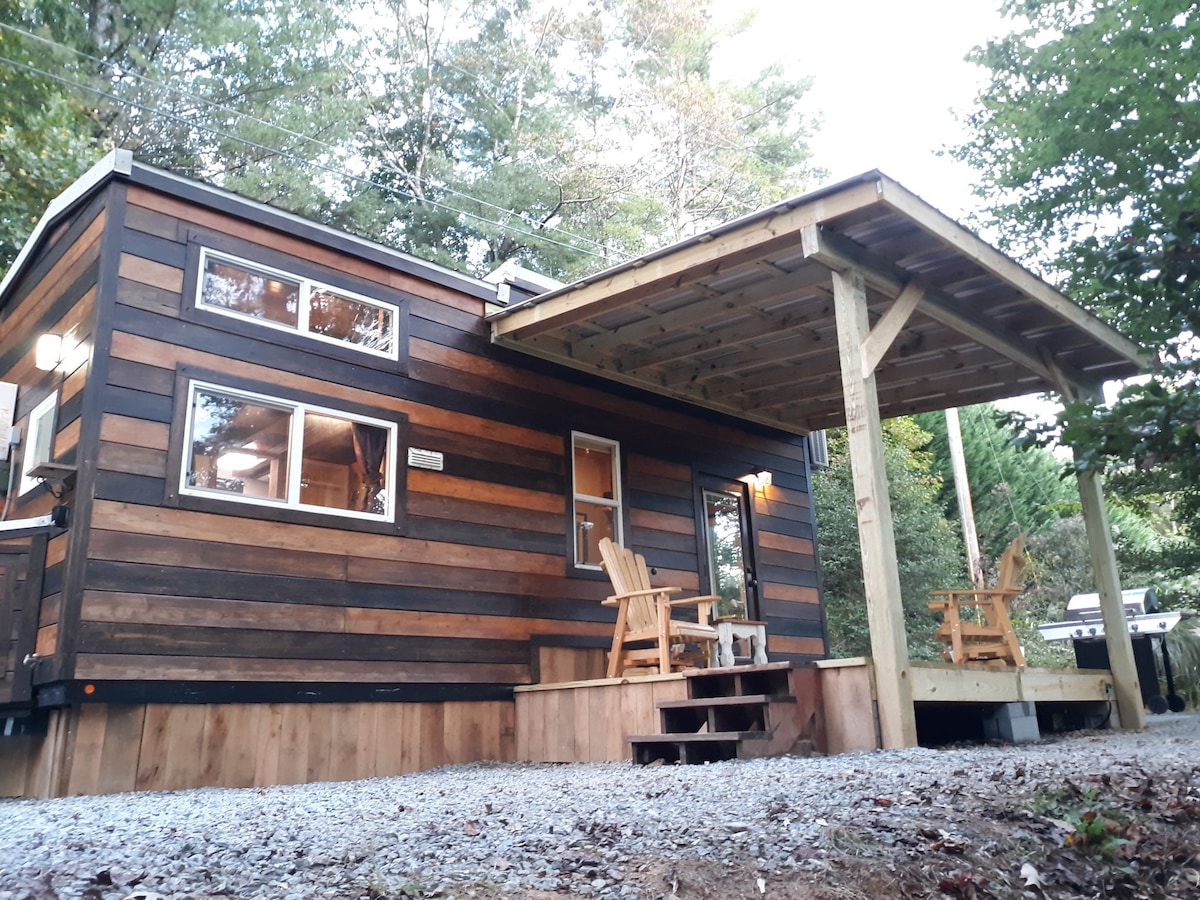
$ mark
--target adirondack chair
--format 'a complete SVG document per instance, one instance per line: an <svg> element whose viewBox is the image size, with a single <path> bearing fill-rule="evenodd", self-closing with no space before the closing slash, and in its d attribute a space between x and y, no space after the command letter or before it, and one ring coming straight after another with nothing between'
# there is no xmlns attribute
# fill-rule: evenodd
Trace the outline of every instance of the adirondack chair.
<svg viewBox="0 0 1200 900"><path fill-rule="evenodd" d="M660 673L668 673L674 668L700 664L708 660L719 636L716 628L709 624L711 610L720 598L715 595L670 599L683 588L673 587L651 587L648 568L642 557L604 537L599 543L603 567L611 579L615 593L602 603L619 608L607 671L608 677L616 677L628 668L652 666ZM672 610L684 606L696 606L699 620L694 622L672 618ZM688 645L700 647L698 651L687 651Z"/></svg>
<svg viewBox="0 0 1200 900"><path fill-rule="evenodd" d="M1025 589L1018 579L1024 564L1025 534L1020 534L1001 555L997 583L992 589L935 591L931 594L938 599L929 603L929 609L943 612L944 621L934 634L948 645L942 655L948 662L960 663L977 660L1000 660L1011 666L1024 667L1026 663L1008 612L1008 603ZM963 608L971 608L982 614L983 622L962 619Z"/></svg>

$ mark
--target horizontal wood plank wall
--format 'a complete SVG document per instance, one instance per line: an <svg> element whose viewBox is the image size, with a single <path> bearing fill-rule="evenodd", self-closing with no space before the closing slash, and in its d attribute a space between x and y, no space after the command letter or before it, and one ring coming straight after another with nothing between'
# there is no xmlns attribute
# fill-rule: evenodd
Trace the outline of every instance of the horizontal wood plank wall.
<svg viewBox="0 0 1200 900"><path fill-rule="evenodd" d="M571 575L567 566L569 481L565 444L572 428L619 440L625 457L630 543L657 569L659 582L699 589L692 480L696 472L732 477L770 467L779 490L755 516L760 535L773 542L767 576L773 652L805 658L823 651L803 444L784 437L749 431L598 387L490 344L481 300L251 224L136 187L129 190L112 337L112 360L103 398L96 484L75 674L82 679L131 682L161 680L264 682L519 684L531 681L536 637L579 648L602 649L611 637L611 611L597 603L611 591L606 579ZM169 471L179 370L186 368L267 386L278 393L320 396L332 408L350 404L405 419L409 444L443 452L445 471L403 470L406 513L400 534L365 533L340 527L337 519L280 522L240 514L244 508L193 510L163 504L180 473ZM408 367L362 354L362 358L192 307L186 267L197 242L407 306Z"/></svg>
<svg viewBox="0 0 1200 900"><path fill-rule="evenodd" d="M511 700L433 703L145 704L90 704L52 713L51 727L45 735L0 739L0 796L43 797L205 787L254 787L399 775L449 764L515 760L514 706Z"/></svg>
<svg viewBox="0 0 1200 900"><path fill-rule="evenodd" d="M51 461L72 465L77 462L83 409L95 335L96 297L102 235L107 221L106 196L101 195L66 219L31 258L27 275L17 286L0 315L0 380L19 385L15 423L26 442L12 450L10 460L17 469L7 519L44 516L58 503L74 501L74 491L70 489L60 501L40 486L19 496L19 481L28 448L30 414L52 391L58 393ZM41 602L30 621L36 628L35 651L44 663L52 663L58 650L59 595L71 536L64 533L50 542L45 561L45 575L34 573L43 585ZM55 372L39 371L35 364L35 346L40 335L50 333L63 336L68 356ZM14 634L0 635L0 656L11 656ZM10 699L0 680L0 705Z"/></svg>
<svg viewBox="0 0 1200 900"><path fill-rule="evenodd" d="M629 759L631 751L627 740L631 735L661 733L657 703L687 699L687 683L680 675L667 678L638 678L619 681L611 679L592 684L573 684L516 690L516 752L518 761L539 762L597 762Z"/></svg>

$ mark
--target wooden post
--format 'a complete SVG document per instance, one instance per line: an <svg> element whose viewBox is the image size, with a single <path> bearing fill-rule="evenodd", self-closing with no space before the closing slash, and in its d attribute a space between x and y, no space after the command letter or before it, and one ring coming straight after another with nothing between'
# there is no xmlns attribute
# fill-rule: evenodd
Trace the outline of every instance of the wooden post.
<svg viewBox="0 0 1200 900"><path fill-rule="evenodd" d="M1099 597L1118 712L1123 729L1140 731L1145 728L1145 715L1131 641L1126 622L1109 521L1098 476L1095 472L1085 471L1078 474L1077 479L1091 558Z"/></svg>
<svg viewBox="0 0 1200 900"><path fill-rule="evenodd" d="M953 475L965 547L967 553L970 578L977 589L984 589L984 581L980 558L980 554L961 431L958 408L950 408L945 411L948 441L952 464Z"/></svg>
<svg viewBox="0 0 1200 900"><path fill-rule="evenodd" d="M882 744L886 749L917 745L916 725L893 526L886 472L876 384L873 370L863 372L863 346L870 332L863 274L856 269L832 273L849 448L857 512Z"/></svg>

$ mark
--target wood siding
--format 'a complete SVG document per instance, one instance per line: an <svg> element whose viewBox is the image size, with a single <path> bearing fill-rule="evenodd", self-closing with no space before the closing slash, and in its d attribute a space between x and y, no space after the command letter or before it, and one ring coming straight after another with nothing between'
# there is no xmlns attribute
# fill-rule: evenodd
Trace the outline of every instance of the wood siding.
<svg viewBox="0 0 1200 900"><path fill-rule="evenodd" d="M87 407L96 420L84 427L64 415L55 457L73 460L71 442L95 435L88 457L95 478L81 474L78 493L86 493L86 559L71 569L71 549L61 537L50 542L42 642L69 641L70 663L59 675L96 684L92 702L118 702L111 686L183 682L203 694L203 685L244 685L244 699L270 700L269 685L360 685L366 700L381 686L398 685L395 699L427 699L429 685L458 690L457 699L486 699L486 689L535 681L547 647L600 651L612 639L611 611L598 604L611 588L599 573L574 573L568 563L569 437L572 428L621 442L628 543L647 557L659 582L701 589L695 486L701 476L729 480L767 467L775 482L755 498L752 516L762 602L773 657L801 660L824 654L824 640L803 442L711 417L491 346L481 299L225 214L133 185L104 238L112 287L100 304L104 365L95 367ZM396 481L403 511L394 527L304 512L179 496L185 393L189 377L397 421L402 444ZM202 245L401 306L405 340L399 363L195 308L196 264ZM406 445L443 452L444 472L403 468ZM83 298L69 314L90 316L93 302ZM94 259L93 249L75 253L75 260ZM84 236L97 247L98 231Z"/></svg>
<svg viewBox="0 0 1200 900"><path fill-rule="evenodd" d="M199 787L252 787L390 776L456 763L515 760L514 707L511 701L431 703L91 704L49 712L41 732L0 739L0 796L50 797L146 790L175 790Z"/></svg>
<svg viewBox="0 0 1200 900"><path fill-rule="evenodd" d="M54 462L78 466L86 397L96 389L89 384L96 341L97 298L102 256L102 239L109 220L107 192L84 204L52 232L0 314L0 380L19 385L15 422L24 440L11 451L10 464L17 469L6 515L9 520L47 515L57 503L75 504L79 494L70 490L59 500L41 486L20 494L20 479L28 450L30 412L54 392L58 393L50 458ZM36 672L40 675L59 662L61 594L72 544L70 533L52 539L33 573L35 596L8 599L8 604L19 603L20 615L10 616L8 634L0 634L0 654L4 659L7 680L0 683L0 704L21 701L12 692L16 665L23 663L25 644L41 658ZM34 364L37 338L48 333L64 336L68 359L54 372L39 371ZM36 629L36 635L23 634L22 629Z"/></svg>

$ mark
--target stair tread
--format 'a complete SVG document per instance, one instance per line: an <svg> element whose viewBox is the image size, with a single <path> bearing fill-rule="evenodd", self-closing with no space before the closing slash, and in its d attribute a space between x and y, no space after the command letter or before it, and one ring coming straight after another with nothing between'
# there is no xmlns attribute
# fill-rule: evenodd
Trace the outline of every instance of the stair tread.
<svg viewBox="0 0 1200 900"><path fill-rule="evenodd" d="M736 731L728 732L674 733L649 735L634 735L627 738L632 743L687 743L710 742L732 742L752 740L766 740L770 738L770 733L759 731Z"/></svg>
<svg viewBox="0 0 1200 900"><path fill-rule="evenodd" d="M765 703L797 703L796 696L788 694L755 694L753 695L744 695L704 698L693 698L670 701L660 701L655 705L659 709L703 708L717 706L759 705Z"/></svg>
<svg viewBox="0 0 1200 900"><path fill-rule="evenodd" d="M728 667L718 667L685 669L682 674L687 678L702 678L706 676L725 674L748 673L754 673L770 671L787 670L794 667L794 663L785 661L761 664L739 665Z"/></svg>

